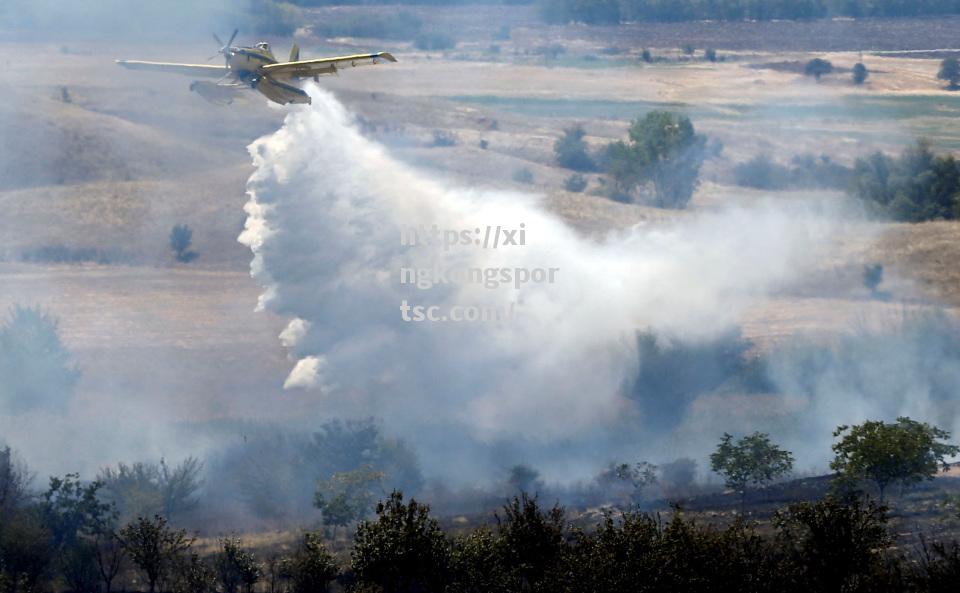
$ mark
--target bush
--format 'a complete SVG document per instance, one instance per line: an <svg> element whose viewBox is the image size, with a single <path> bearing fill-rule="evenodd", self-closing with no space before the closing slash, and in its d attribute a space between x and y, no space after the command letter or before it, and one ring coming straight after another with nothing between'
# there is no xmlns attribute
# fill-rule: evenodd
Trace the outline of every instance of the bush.
<svg viewBox="0 0 960 593"><path fill-rule="evenodd" d="M239 539L222 538L218 541L220 548L214 558L215 573L222 593L235 593L242 588L245 593L252 593L254 585L262 578L262 570L254 555L243 548Z"/></svg>
<svg viewBox="0 0 960 593"><path fill-rule="evenodd" d="M705 59L710 62L717 62L717 53L715 49L711 48L707 48L704 55Z"/></svg>
<svg viewBox="0 0 960 593"><path fill-rule="evenodd" d="M564 184L564 189L567 191L577 193L583 192L586 188L588 184L587 180L583 175L577 174L573 174L565 179Z"/></svg>
<svg viewBox="0 0 960 593"><path fill-rule="evenodd" d="M756 156L748 162L739 164L734 168L734 177L737 185L759 189L770 190L783 189L789 185L790 173L787 168L774 162L765 154Z"/></svg>
<svg viewBox="0 0 960 593"><path fill-rule="evenodd" d="M456 42L453 37L445 33L436 31L430 32L422 32L415 37L414 44L417 49L428 51L439 51L451 49L456 46Z"/></svg>

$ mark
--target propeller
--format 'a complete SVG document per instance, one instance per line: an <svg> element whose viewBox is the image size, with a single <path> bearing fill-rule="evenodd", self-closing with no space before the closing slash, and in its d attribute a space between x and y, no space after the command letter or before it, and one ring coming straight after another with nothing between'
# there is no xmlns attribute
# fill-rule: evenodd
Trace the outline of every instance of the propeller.
<svg viewBox="0 0 960 593"><path fill-rule="evenodd" d="M235 29L230 37L228 42L224 43L216 33L213 33L213 37L219 47L218 52L206 60L209 61L217 57L217 55L222 55L226 56L232 45L240 29Z"/></svg>

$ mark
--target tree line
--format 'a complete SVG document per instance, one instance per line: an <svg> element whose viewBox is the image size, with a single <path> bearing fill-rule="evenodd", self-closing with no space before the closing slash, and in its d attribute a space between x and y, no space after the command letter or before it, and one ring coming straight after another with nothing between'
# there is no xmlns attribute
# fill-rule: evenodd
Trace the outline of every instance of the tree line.
<svg viewBox="0 0 960 593"><path fill-rule="evenodd" d="M544 22L560 24L573 21L591 24L612 24L635 21L672 22L707 20L772 20L776 19L797 20L840 16L847 17L903 17L954 14L960 13L960 1L956 0L537 0L539 13Z"/></svg>
<svg viewBox="0 0 960 593"><path fill-rule="evenodd" d="M344 505L359 505L344 525L354 525L349 563L340 562L327 548L320 532L304 532L294 548L259 557L236 537L220 537L215 552L200 555L194 538L159 514L121 521L117 505L104 495L104 481L82 482L76 474L50 478L47 490L37 497L28 492L29 472L8 447L0 451L0 593L18 593L65 590L77 593L111 592L117 584L152 593L324 592L336 583L339 590L382 593L558 591L568 592L655 591L946 591L960 575L960 544L933 542L918 555L895 547L882 496L889 485L907 486L933 477L960 448L949 443L949 432L905 417L892 422L873 421L837 428L833 462L836 490L820 501L793 503L772 514L772 535L739 517L724 525L700 525L675 505L666 524L660 516L639 512L634 504L606 508L600 522L591 526L573 523L559 504L545 510L524 488L537 484L529 472L513 471L519 491L494 516L494 527L483 525L467 531L445 532L428 507L395 490L373 506L373 496L348 488L332 497L329 483L318 483L316 503L325 515ZM726 433L711 456L711 465L742 498L748 487L762 487L791 472L794 458L762 432L738 438ZM656 465L611 464L611 485L620 479L641 488L655 478ZM878 504L862 494L864 482L872 482L881 496ZM364 479L342 480L333 479L353 485Z"/></svg>

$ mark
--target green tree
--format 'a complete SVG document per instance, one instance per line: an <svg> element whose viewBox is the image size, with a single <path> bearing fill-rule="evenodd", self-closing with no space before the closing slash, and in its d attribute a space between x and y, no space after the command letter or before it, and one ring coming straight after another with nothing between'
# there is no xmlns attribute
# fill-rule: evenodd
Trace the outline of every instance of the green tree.
<svg viewBox="0 0 960 593"><path fill-rule="evenodd" d="M830 466L836 473L841 484L850 484L860 480L871 480L877 487L882 502L887 486L897 483L906 486L930 479L942 468L945 472L949 466L945 459L960 452L960 447L944 442L950 438L950 433L934 426L904 417L898 417L896 422L869 421L853 426L841 425L834 432L834 436L841 439L831 447L836 455Z"/></svg>
<svg viewBox="0 0 960 593"><path fill-rule="evenodd" d="M113 518L112 506L100 501L97 493L103 485L97 481L85 485L81 483L77 474L68 474L63 478L51 477L48 490L43 495L42 508L45 522L51 534L50 547L56 556L59 567L70 588L77 593L92 593L97 590L101 576L97 559L97 551L94 539L96 535Z"/></svg>
<svg viewBox="0 0 960 593"><path fill-rule="evenodd" d="M854 84L861 85L866 81L870 74L866 66L862 63L858 63L853 67L852 74L852 79Z"/></svg>
<svg viewBox="0 0 960 593"><path fill-rule="evenodd" d="M588 146L584 139L586 133L580 124L564 129L563 136L554 143L554 151L557 164L562 167L578 171L591 171L595 169L595 163L588 153Z"/></svg>
<svg viewBox="0 0 960 593"><path fill-rule="evenodd" d="M314 506L322 512L324 524L335 527L346 526L367 516L372 509L378 493L382 491L383 472L375 471L368 465L355 470L335 473L329 479L318 482L314 498Z"/></svg>
<svg viewBox="0 0 960 593"><path fill-rule="evenodd" d="M351 557L353 570L360 584L379 587L383 593L411 593L419 591L443 591L449 563L449 548L445 537L437 521L429 516L429 506L421 504L413 499L404 505L402 493L394 490L386 501L379 502L376 509L377 521L361 521L357 528Z"/></svg>
<svg viewBox="0 0 960 593"><path fill-rule="evenodd" d="M950 57L945 59L941 62L940 69L937 75L937 78L948 82L948 87L951 91L957 89L960 82L960 60L954 57Z"/></svg>
<svg viewBox="0 0 960 593"><path fill-rule="evenodd" d="M763 486L790 472L793 467L794 458L790 452L784 450L770 441L768 434L756 432L735 442L732 435L725 432L715 452L710 456L712 470L724 476L726 486L743 494L748 485Z"/></svg>
<svg viewBox="0 0 960 593"><path fill-rule="evenodd" d="M147 581L150 593L155 593L158 583L165 582L194 542L193 538L188 538L185 530L173 530L162 516L156 515L152 520L141 517L122 528L118 534L131 560L142 573Z"/></svg>
<svg viewBox="0 0 960 593"><path fill-rule="evenodd" d="M829 74L833 71L833 67L832 63L821 58L815 58L806 63L804 71L805 75L814 77L819 82L822 76Z"/></svg>
<svg viewBox="0 0 960 593"><path fill-rule="evenodd" d="M618 141L608 146L605 158L607 172L612 176L617 193L628 195L640 184L649 184L653 189L653 205L663 208L685 208L699 182L699 170L706 156L706 137L696 134L689 118L662 111L654 111L631 123L628 142Z"/></svg>

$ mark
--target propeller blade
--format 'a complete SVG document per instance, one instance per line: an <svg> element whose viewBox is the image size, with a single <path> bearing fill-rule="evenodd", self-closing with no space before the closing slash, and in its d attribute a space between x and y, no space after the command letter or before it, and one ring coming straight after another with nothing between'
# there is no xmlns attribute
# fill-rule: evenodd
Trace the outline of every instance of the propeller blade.
<svg viewBox="0 0 960 593"><path fill-rule="evenodd" d="M209 62L216 58L220 55L219 51L218 53L213 55L213 56L208 57L206 61Z"/></svg>
<svg viewBox="0 0 960 593"><path fill-rule="evenodd" d="M219 48L220 48L224 47L224 43L222 41L216 33L213 33L213 36Z"/></svg>
<svg viewBox="0 0 960 593"><path fill-rule="evenodd" d="M230 38L230 39L227 44L226 44L228 48L231 46L239 31L239 30L240 29L236 28Z"/></svg>

